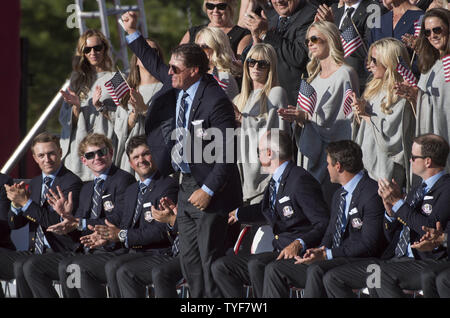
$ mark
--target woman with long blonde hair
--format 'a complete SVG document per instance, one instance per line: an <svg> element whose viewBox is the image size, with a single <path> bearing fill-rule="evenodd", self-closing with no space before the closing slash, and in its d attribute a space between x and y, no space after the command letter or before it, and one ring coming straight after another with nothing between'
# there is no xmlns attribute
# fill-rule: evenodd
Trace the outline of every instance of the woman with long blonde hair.
<svg viewBox="0 0 450 318"><path fill-rule="evenodd" d="M356 115L361 119L360 124L354 123L354 139L361 147L364 153L363 160L364 166L372 179L377 180L383 178L390 181L394 179L400 186L409 188L410 183L409 172L409 163L410 151L414 134L414 116L411 104L406 99L396 95L395 84L404 80L396 69L400 57L405 61L411 61L405 45L397 39L391 38L384 38L373 43L369 48L367 66L373 76L367 84L362 98L358 99L354 95L352 106Z"/></svg>
<svg viewBox="0 0 450 318"><path fill-rule="evenodd" d="M76 174L84 181L91 180L93 176L89 169L82 164L77 152L79 142L88 134L93 132L104 134L113 141L114 146L118 145L114 130L114 125L116 106L104 87L105 82L113 77L112 67L113 63L110 57L110 46L105 36L99 30L87 30L80 36L73 59L73 70L67 92L61 91L64 99L60 112L59 118L62 128L60 141L63 152L63 158L65 166ZM115 153L113 160L116 161Z"/></svg>
<svg viewBox="0 0 450 318"><path fill-rule="evenodd" d="M220 28L214 27L207 27L200 30L196 35L195 42L197 44L203 49L209 60L209 73L214 76L227 95L231 100L240 92L235 77L240 77L241 72L240 67L233 63L233 53L226 35Z"/></svg>
<svg viewBox="0 0 450 318"><path fill-rule="evenodd" d="M114 129L118 139L117 150L117 164L120 168L133 174L135 173L130 165L128 156L125 151L129 140L133 137L145 134L145 119L148 108L153 99L153 96L162 88L163 84L146 70L141 61L133 54L130 60L130 70L127 81L131 89L121 100L121 106L117 109ZM163 60L163 54L159 45L155 42L151 40L147 40L148 44L157 51L158 56Z"/></svg>
<svg viewBox="0 0 450 318"><path fill-rule="evenodd" d="M290 106L286 109L281 109L280 114L284 120L296 123L294 131L295 139L299 150L298 163L311 173L321 184L326 201L330 202L336 186L331 184L326 166L326 147L329 142L351 138L351 116L344 112L343 102L346 96L346 90L350 89L355 92L359 92L358 78L356 72L349 66L344 63L344 54L338 29L333 23L325 21L313 22L307 31L306 44L309 50L310 61L307 65L308 77L307 81L314 89L317 95L316 108L309 113L298 107Z"/></svg>
<svg viewBox="0 0 450 318"><path fill-rule="evenodd" d="M244 202L251 204L259 202L271 176L261 174L261 166L259 161L257 152L258 142L261 136L267 131L271 129L280 129L290 132L289 124L281 119L277 114L277 110L287 105L287 96L285 91L282 87L278 86L277 67L277 59L275 51L271 45L260 43L253 46L250 50L244 63L244 69L241 93L234 98L233 102L236 106L237 119L241 127L240 144L240 157L238 161L238 166L240 170L243 189Z"/></svg>

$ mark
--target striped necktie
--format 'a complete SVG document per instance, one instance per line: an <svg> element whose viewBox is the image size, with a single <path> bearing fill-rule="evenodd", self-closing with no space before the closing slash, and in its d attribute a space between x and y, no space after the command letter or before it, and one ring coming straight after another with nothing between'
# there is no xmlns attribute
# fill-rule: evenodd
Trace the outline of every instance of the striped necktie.
<svg viewBox="0 0 450 318"><path fill-rule="evenodd" d="M179 235L177 235L173 242L171 250L172 250L172 256L175 257L179 254Z"/></svg>
<svg viewBox="0 0 450 318"><path fill-rule="evenodd" d="M44 242L45 236L41 225L38 225L37 230L36 228L35 243L35 254L42 254L44 250ZM44 205L47 199L46 196L49 191L51 184L51 182L54 180L50 177L45 176L43 182L43 189L41 197L40 204L42 206Z"/></svg>
<svg viewBox="0 0 450 318"><path fill-rule="evenodd" d="M342 189L341 193L340 194L340 198L337 217L336 223L335 232L333 236L333 241L332 248L339 247L341 243L342 234L343 230L343 226L346 222L345 209L346 204L346 200L345 198L348 193L345 189Z"/></svg>
<svg viewBox="0 0 450 318"><path fill-rule="evenodd" d="M275 216L275 211L276 193L276 183L274 179L272 177L269 182L269 200L271 216L273 219Z"/></svg>
<svg viewBox="0 0 450 318"><path fill-rule="evenodd" d="M186 99L189 95L188 93L184 92L180 104L177 120L176 127L177 131L176 136L176 142L174 150L172 153L172 159L175 170L182 171L183 157L183 141L185 133L185 114L187 106Z"/></svg>
<svg viewBox="0 0 450 318"><path fill-rule="evenodd" d="M403 229L399 238L399 240L396 246L395 253L395 257L400 257L404 256L407 252L408 247L410 242L410 229L407 225L403 225ZM419 205L422 201L424 197L426 185L426 183L422 183L421 186L418 187L414 193L413 198L410 204L411 208L413 208L413 209Z"/></svg>
<svg viewBox="0 0 450 318"><path fill-rule="evenodd" d="M133 214L132 227L133 227L136 225L138 218L141 212L144 198L144 194L145 194L148 187L147 186L145 183L141 182L139 185L139 189L136 207L134 215Z"/></svg>
<svg viewBox="0 0 450 318"><path fill-rule="evenodd" d="M96 178L94 181L94 193L92 199L91 218L96 220L99 216L100 212L101 202L103 191L103 186L104 180L101 178Z"/></svg>

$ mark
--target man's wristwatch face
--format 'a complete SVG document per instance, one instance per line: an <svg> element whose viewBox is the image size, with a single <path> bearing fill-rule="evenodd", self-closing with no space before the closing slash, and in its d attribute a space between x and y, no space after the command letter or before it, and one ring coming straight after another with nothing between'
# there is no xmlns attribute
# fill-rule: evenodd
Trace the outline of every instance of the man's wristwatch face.
<svg viewBox="0 0 450 318"><path fill-rule="evenodd" d="M119 240L122 242L124 242L126 238L127 232L126 230L120 230L118 234Z"/></svg>

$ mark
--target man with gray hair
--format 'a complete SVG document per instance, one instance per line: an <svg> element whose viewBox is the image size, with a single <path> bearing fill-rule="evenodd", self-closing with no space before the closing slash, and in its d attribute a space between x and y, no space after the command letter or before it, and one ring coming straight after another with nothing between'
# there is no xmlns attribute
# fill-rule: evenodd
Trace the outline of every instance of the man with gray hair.
<svg viewBox="0 0 450 318"><path fill-rule="evenodd" d="M302 254L308 248L317 246L327 227L329 215L326 205L324 201L319 183L304 169L295 165L291 160L292 156L292 144L290 136L286 133L277 129L272 129L263 135L260 140L258 149L259 159L265 173L273 174L265 191L263 200L257 204L239 208L229 214L229 223L233 223L238 220L243 223L254 223L267 222L272 228L275 236L272 242L273 251L253 255L225 256L214 262L212 268L213 276L224 297L242 297L242 284L252 284L255 297L261 297L265 266L272 261L280 259L289 259Z"/></svg>

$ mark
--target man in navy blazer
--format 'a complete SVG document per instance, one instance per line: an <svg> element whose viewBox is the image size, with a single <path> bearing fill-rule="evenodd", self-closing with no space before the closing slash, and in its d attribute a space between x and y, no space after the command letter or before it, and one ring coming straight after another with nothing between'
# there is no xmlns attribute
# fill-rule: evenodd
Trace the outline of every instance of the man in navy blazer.
<svg viewBox="0 0 450 318"><path fill-rule="evenodd" d="M94 181L87 182L82 186L79 197L63 193L58 187L49 193L49 202L56 213L57 221L46 230L54 236L59 238L69 235L77 237L77 245L82 247L79 238L83 233L90 234L89 225L103 224L107 215L111 213L115 205L119 205L124 199L124 194L128 185L135 182L135 177L112 164L113 148L111 141L105 136L101 134L89 134L80 143L78 151L82 162L92 171L95 177ZM34 297L59 297L52 285L52 281L61 279L64 296L78 297L77 288L67 288L67 277L71 274L67 270L72 258L84 252L82 248L71 253L48 253L44 255L35 255L29 258L24 264L25 277ZM119 247L113 244L101 249L93 249L84 251L89 254L106 252L106 250L115 250ZM96 190L94 184L98 184Z"/></svg>
<svg viewBox="0 0 450 318"><path fill-rule="evenodd" d="M175 170L180 172L180 189L178 199L178 221L180 240L180 255L183 273L189 285L192 297L220 297L220 293L213 281L210 269L212 262L224 253L224 245L226 234L228 213L238 207L242 202L242 192L239 174L234 155L234 140L235 117L232 103L211 75L207 74L209 62L203 50L197 44L183 44L174 49L168 66L164 64L158 56L136 29L137 21L136 12L127 12L122 16L130 48L142 62L146 69L163 83L163 88L158 92L148 110L145 127L150 150L162 175L167 175Z"/></svg>
<svg viewBox="0 0 450 318"><path fill-rule="evenodd" d="M262 294L265 266L269 263L279 259L291 259L295 256L303 253L306 248L317 247L327 227L329 216L328 210L323 198L320 184L304 169L295 165L292 161L292 141L289 135L282 131L272 130L262 136L258 147L260 163L267 173L271 173L272 177L260 203L240 208L230 213L230 223L238 221L246 224L266 222L270 225L275 236L272 243L273 247L273 252L250 255L235 255L222 257L213 263L213 275L223 295L228 298L236 298L243 297L242 288L243 284L251 284L254 296L260 298Z"/></svg>
<svg viewBox="0 0 450 318"><path fill-rule="evenodd" d="M8 251L12 251L16 250L16 248L12 241L10 236L11 230L8 224L8 213L10 209L10 203L11 203L7 197L6 190L4 185L12 186L13 182L12 178L4 174L0 173L0 252Z"/></svg>
<svg viewBox="0 0 450 318"><path fill-rule="evenodd" d="M368 276L367 267L372 264L380 265L381 276L377 284L369 289L371 295L385 297L406 297L402 289L413 290L422 289L421 282L421 271L427 268L431 270L425 276L432 276L432 266L438 266L447 256L447 249L442 246L428 250L419 241L424 234L423 227L433 228L437 221L446 226L450 212L448 208L450 204L450 175L445 172L446 159L449 152L448 143L442 138L436 135L430 134L415 137L411 152L412 156L411 160L413 173L421 177L423 182L411 189L405 199L398 186L382 179L379 182L379 193L382 197L386 210L384 225L385 235L389 243L380 259L375 258L363 260L336 268L328 272L323 279L329 297L356 297L352 290L366 287L366 281ZM428 289L423 286L427 293L432 287ZM430 295L436 295L431 290ZM421 197L416 196L420 191Z"/></svg>
<svg viewBox="0 0 450 318"><path fill-rule="evenodd" d="M269 264L265 269L263 297L288 297L290 286L304 288L304 297L327 297L322 281L323 275L332 268L349 262L357 258L375 256L379 256L384 247L384 238L382 229L384 210L382 201L377 192L378 190L377 183L371 179L363 169L362 152L357 144L348 140L344 140L330 143L327 147L327 161L331 182L341 184L342 188L336 191L332 200L330 221L319 248L309 248L303 256L298 256L290 260L280 260Z"/></svg>
<svg viewBox="0 0 450 318"><path fill-rule="evenodd" d="M117 284L116 275L117 269L126 262L154 254L164 254L170 251L170 241L166 224L155 221L151 212L151 206L158 206L161 199L167 197L176 202L178 191L178 183L173 178L161 176L157 170L146 142L146 136L137 136L130 139L126 150L131 166L139 176L139 181L128 186L124 195L124 200L115 205L114 209L106 215L105 225L95 225L95 232L81 238L81 242L86 246L91 248L103 246L110 242L118 244L119 250L103 253L97 253L93 255L81 255L73 258L71 263L80 267L81 271L79 293L82 298L93 298L106 297L106 292L104 284L108 284L110 297L120 297L120 292Z"/></svg>
<svg viewBox="0 0 450 318"><path fill-rule="evenodd" d="M17 229L29 224L29 251L8 252L0 254L0 279L8 279L16 278L18 297L33 297L25 276L27 271L26 261L34 256L61 253L72 253L80 250L79 236L75 233L60 236L48 231L49 227L60 222L61 218L49 204L46 194L49 190L59 189L65 195L71 194L77 205L82 182L79 178L61 164L61 150L58 137L44 132L40 134L33 139L31 147L34 159L42 171L42 174L32 179L27 191L24 183L6 186L7 194L12 203L9 211L8 220L10 228Z"/></svg>

